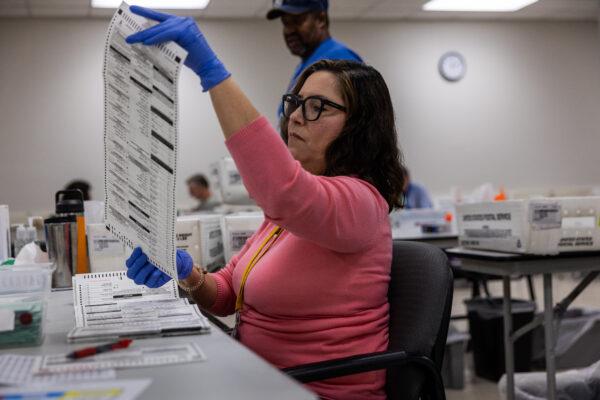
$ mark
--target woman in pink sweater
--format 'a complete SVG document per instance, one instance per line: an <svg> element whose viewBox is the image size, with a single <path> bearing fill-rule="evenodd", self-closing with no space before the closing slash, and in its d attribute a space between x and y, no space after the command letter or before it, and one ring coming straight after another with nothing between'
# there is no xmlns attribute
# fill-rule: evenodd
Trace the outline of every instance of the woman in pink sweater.
<svg viewBox="0 0 600 400"><path fill-rule="evenodd" d="M180 284L202 308L219 315L238 314L237 336L240 341L279 368L364 353L385 351L388 344L388 306L387 295L390 272L392 242L388 214L391 209L400 206L402 186L401 157L397 144L393 110L388 90L381 75L371 67L348 61L320 61L308 68L299 79L292 93L283 96L284 117L281 124L285 143L265 118L260 116L211 49L193 20L160 13L134 6L130 9L137 14L159 21L158 25L126 38L131 43L156 44L172 39L188 51L186 64L199 75L204 90L209 92L225 136L227 146L251 196L264 211L265 222L227 266L218 272L209 274L199 268L186 252L177 251L177 267ZM325 399L384 399L385 370L312 383L307 385ZM171 279L149 262L145 254L137 247L127 262L128 276L140 284L156 288Z"/></svg>

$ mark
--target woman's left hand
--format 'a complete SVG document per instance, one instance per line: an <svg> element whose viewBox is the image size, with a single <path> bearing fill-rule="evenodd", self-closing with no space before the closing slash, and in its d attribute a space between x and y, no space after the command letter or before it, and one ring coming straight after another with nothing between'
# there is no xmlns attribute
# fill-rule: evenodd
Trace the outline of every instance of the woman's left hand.
<svg viewBox="0 0 600 400"><path fill-rule="evenodd" d="M203 90L207 91L222 82L231 75L210 47L206 39L193 19L189 17L180 17L155 11L150 9L138 6L131 6L130 11L143 17L160 22L155 26L128 36L126 40L128 44L141 43L148 45L156 45L164 42L173 41L189 52L184 64L192 69L200 78Z"/></svg>
<svg viewBox="0 0 600 400"><path fill-rule="evenodd" d="M140 247L136 247L130 256L126 261L127 272L127 276L139 285L145 285L151 288L157 288L162 286L166 283L171 280L171 277L164 273L151 263L147 256ZM193 260L191 256L183 250L177 249L176 254L176 267L179 280L185 279L190 276L193 268Z"/></svg>

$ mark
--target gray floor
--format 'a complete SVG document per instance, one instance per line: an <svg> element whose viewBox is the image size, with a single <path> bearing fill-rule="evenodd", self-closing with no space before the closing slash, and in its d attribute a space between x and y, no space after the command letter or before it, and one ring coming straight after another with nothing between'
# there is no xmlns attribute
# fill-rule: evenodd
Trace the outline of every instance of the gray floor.
<svg viewBox="0 0 600 400"><path fill-rule="evenodd" d="M451 400L496 400L501 399L496 383L475 376L473 368L472 354L466 353L465 358L465 388L461 390L446 390L447 398ZM576 285L580 279L577 274L556 274L553 283L553 294L555 303L563 299ZM572 307L593 308L600 308L600 279L596 279L573 303ZM455 288L453 303L453 314L465 314L464 300L470 297L471 288L463 285L458 281ZM515 280L510 287L515 298L529 298L529 294L525 280ZM534 278L534 284L537 298L538 310L542 310L543 293L542 282L542 276ZM502 281L492 281L488 285L493 296L502 296ZM457 321L456 326L462 331L468 330L468 325L466 321Z"/></svg>
<svg viewBox="0 0 600 400"><path fill-rule="evenodd" d="M474 374L472 357L470 353L465 356L465 388L462 390L447 389L446 392L447 400L496 400L501 399L499 393L497 383L480 378L479 378Z"/></svg>

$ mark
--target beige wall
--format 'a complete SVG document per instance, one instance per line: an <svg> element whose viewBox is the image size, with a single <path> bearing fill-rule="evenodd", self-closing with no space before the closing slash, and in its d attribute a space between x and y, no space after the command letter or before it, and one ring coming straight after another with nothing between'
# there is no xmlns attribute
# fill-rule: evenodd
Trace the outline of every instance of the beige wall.
<svg viewBox="0 0 600 400"><path fill-rule="evenodd" d="M333 33L361 53L367 61L380 70L389 84L396 110L400 140L413 176L436 192L446 192L451 185L468 189L487 181L514 187L557 185L600 185L600 50L597 24L584 22L554 23L532 22L376 22L353 23L333 21ZM102 54L107 20L39 20L0 20L0 204L8 203L13 211L26 212L52 208L53 193L71 178L82 177L92 181L94 198L103 198L102 97ZM278 23L247 21L202 21L202 26L214 48L262 112L274 121L276 106L297 61L285 50ZM189 174L207 169L208 164L227 153L207 95L201 93L196 77L186 69L180 81L180 158L177 196L180 202L188 202L184 181ZM437 73L437 58L447 50L459 50L467 58L467 77L457 85L444 82Z"/></svg>
<svg viewBox="0 0 600 400"><path fill-rule="evenodd" d="M369 60L379 67L389 83L396 107L400 138L408 163L416 177L436 191L443 191L451 185L473 187L487 181L508 186L587 185L600 183L600 153L594 150L600 143L600 55L596 23L423 23L419 24L381 24L376 27L378 39L354 34L353 42ZM467 74L464 80L456 84L450 84L439 78L436 68L439 56L447 50L458 50L466 57ZM343 25L344 32L351 32Z"/></svg>

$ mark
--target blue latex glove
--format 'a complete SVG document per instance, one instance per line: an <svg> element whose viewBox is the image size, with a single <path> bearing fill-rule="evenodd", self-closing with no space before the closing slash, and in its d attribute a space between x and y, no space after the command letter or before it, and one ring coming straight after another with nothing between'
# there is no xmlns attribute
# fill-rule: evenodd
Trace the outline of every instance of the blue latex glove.
<svg viewBox="0 0 600 400"><path fill-rule="evenodd" d="M187 51L188 55L185 61L185 65L192 69L200 78L203 90L207 91L223 81L231 75L210 47L204 36L200 31L195 21L189 17L180 17L162 13L146 8L138 6L130 6L130 10L135 14L159 22L159 24L140 32L128 36L126 40L128 44L141 43L148 45L154 45L169 41L174 41Z"/></svg>
<svg viewBox="0 0 600 400"><path fill-rule="evenodd" d="M161 271L149 261L147 256L140 247L136 247L126 262L127 269L127 276L139 285L145 285L151 288L158 288L168 282L172 278ZM176 253L176 262L178 277L180 280L186 278L190 275L193 268L193 261L191 256L183 250L178 249Z"/></svg>

